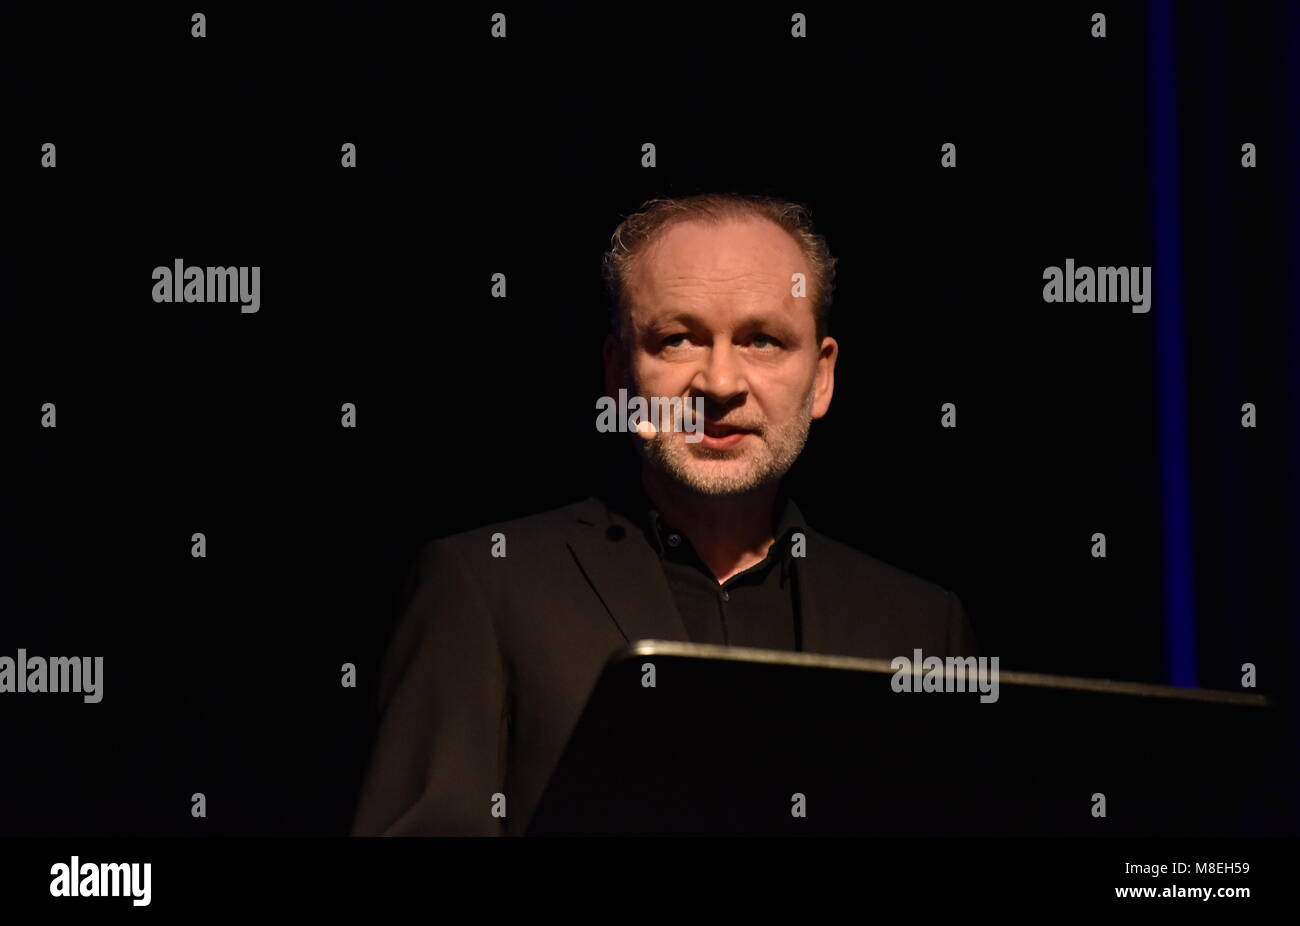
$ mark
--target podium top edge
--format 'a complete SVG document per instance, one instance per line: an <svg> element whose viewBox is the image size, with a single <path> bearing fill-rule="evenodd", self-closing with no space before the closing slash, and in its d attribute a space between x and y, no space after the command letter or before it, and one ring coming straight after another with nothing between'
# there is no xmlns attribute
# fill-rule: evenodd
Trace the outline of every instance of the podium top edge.
<svg viewBox="0 0 1300 926"><path fill-rule="evenodd" d="M631 643L611 657L611 664L627 658L662 656L720 660L797 667L810 667L892 675L898 672L889 660L649 639L642 639ZM1043 688L1063 689L1267 708L1276 707L1276 701L1265 695L1096 678L1060 676L1047 674L998 670L998 680L1009 684ZM958 657L948 657L944 662L944 674L952 674Z"/></svg>

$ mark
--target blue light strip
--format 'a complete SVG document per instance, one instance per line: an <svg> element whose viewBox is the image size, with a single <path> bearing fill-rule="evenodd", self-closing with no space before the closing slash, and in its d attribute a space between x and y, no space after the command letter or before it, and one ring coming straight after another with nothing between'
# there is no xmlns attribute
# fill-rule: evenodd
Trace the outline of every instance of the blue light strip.
<svg viewBox="0 0 1300 926"><path fill-rule="evenodd" d="M1161 492L1167 673L1170 685L1196 687L1198 676L1195 611L1186 360L1184 350L1184 309L1174 11L1174 0L1148 0L1148 26L1154 253L1152 309L1155 334Z"/></svg>

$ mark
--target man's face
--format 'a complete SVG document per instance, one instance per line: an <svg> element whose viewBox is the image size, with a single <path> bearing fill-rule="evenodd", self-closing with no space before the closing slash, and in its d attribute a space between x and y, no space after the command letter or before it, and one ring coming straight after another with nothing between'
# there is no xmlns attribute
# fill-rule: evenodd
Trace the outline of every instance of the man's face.
<svg viewBox="0 0 1300 926"><path fill-rule="evenodd" d="M687 488L706 496L738 496L780 479L802 451L812 419L823 417L830 405L837 346L832 338L817 341L811 297L794 297L792 274L802 273L811 289L811 273L799 246L781 227L756 217L714 225L692 221L672 225L634 262L628 283L627 353L612 335L605 343L606 387L611 395L624 386L632 395L704 399L703 439L691 444L683 431L661 432L649 440L634 438L647 461Z"/></svg>

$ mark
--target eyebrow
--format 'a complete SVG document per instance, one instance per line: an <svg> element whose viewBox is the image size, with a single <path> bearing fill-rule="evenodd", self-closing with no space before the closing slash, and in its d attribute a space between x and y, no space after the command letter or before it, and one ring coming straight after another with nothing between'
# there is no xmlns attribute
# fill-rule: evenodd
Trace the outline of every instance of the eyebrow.
<svg viewBox="0 0 1300 926"><path fill-rule="evenodd" d="M735 326L740 330L755 328L772 328L790 332L791 327L786 320L751 313L740 318ZM688 310L683 310L674 313L668 317L651 321L647 327L650 330L666 327L676 323L687 325L704 323L704 319L698 313Z"/></svg>

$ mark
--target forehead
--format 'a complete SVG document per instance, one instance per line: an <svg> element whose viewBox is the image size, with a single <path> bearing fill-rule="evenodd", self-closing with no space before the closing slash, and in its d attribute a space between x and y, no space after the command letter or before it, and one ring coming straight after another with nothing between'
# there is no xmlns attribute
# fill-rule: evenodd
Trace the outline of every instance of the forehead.
<svg viewBox="0 0 1300 926"><path fill-rule="evenodd" d="M807 262L798 244L787 232L766 218L742 217L715 224L692 220L675 223L660 234L634 263L628 282L634 313L643 315L722 302L731 303L763 304L774 308L779 304L793 309L798 301L791 293L791 275L796 272L809 273Z"/></svg>

